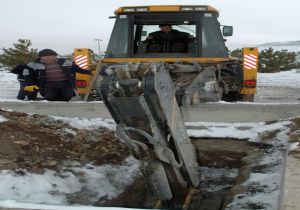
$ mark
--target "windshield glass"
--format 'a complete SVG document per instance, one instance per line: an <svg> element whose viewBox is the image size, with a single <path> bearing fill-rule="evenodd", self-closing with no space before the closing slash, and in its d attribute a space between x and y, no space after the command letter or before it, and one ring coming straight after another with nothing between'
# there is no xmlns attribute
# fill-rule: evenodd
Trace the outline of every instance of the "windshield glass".
<svg viewBox="0 0 300 210"><path fill-rule="evenodd" d="M168 14L141 14L119 15L117 18L105 56L106 58L121 57L204 57L227 57L228 55L221 32L219 23L216 16L212 13L181 13L179 14L172 13Z"/></svg>
<svg viewBox="0 0 300 210"><path fill-rule="evenodd" d="M128 19L127 15L120 15L117 19L114 27L112 33L108 46L105 56L106 57L127 57L128 45Z"/></svg>
<svg viewBox="0 0 300 210"><path fill-rule="evenodd" d="M216 17L215 17L210 13L205 13L203 17L202 26L202 56L205 57L224 57L228 56L225 44L224 43L222 33L221 35L220 25Z"/></svg>
<svg viewBox="0 0 300 210"><path fill-rule="evenodd" d="M196 14L151 14L147 15L143 14L144 15L134 15L134 22L133 33L134 39L132 44L133 46L133 54L138 57L161 56L177 56L175 54L181 53L180 57L185 55L184 54L195 54L196 20Z"/></svg>

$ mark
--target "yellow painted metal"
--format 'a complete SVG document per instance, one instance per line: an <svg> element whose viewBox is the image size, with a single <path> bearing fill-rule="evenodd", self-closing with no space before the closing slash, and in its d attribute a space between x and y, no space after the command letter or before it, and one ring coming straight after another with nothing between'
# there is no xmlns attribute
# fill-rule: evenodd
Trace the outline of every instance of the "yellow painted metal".
<svg viewBox="0 0 300 210"><path fill-rule="evenodd" d="M109 63L128 62L154 62L152 61L160 62L174 62L178 61L183 62L191 62L195 61L199 63L218 63L228 61L231 59L229 58L209 58L201 57L203 58L189 57L181 57L177 58L163 57L159 57L154 58L106 58L101 61L104 63Z"/></svg>
<svg viewBox="0 0 300 210"><path fill-rule="evenodd" d="M82 80L86 81L86 87L82 88L81 87L77 87L77 93L82 96L87 93L88 89L89 91L88 87L93 77L93 75L84 74L76 73L76 79L78 80ZM90 49L86 48L77 48L75 49L74 50L74 59L75 61L75 57L79 55L86 55L88 60L88 66L91 66L93 63L92 55L92 51ZM94 70L92 69L87 69L90 70Z"/></svg>
<svg viewBox="0 0 300 210"><path fill-rule="evenodd" d="M184 203L182 207L182 210L188 210L190 205L192 201L193 196L196 192L200 192L199 191L193 188L191 188L188 193L185 199Z"/></svg>
<svg viewBox="0 0 300 210"><path fill-rule="evenodd" d="M160 209L162 206L162 204L161 200L157 200L155 204L154 209Z"/></svg>
<svg viewBox="0 0 300 210"><path fill-rule="evenodd" d="M242 52L243 56L243 74L244 84L246 80L253 80L257 81L258 63L258 48L254 48L256 47L252 48L243 48ZM252 55L256 56L256 60L255 62L256 64L252 66L256 66L250 69L245 67L245 62L247 62L245 59L245 55ZM241 93L244 94L255 94L256 92L256 87L252 88L249 87L245 87L241 89Z"/></svg>
<svg viewBox="0 0 300 210"><path fill-rule="evenodd" d="M245 87L241 89L241 94L256 94L257 93L257 89L255 88L247 88Z"/></svg>
<svg viewBox="0 0 300 210"><path fill-rule="evenodd" d="M181 9L181 7L205 7L208 9L205 11L215 13L219 16L219 12L214 7L207 5L153 5L151 6L135 6L125 7L121 7L115 10L115 15L127 13L138 13L134 11L132 12L124 12L124 9L133 8L148 8L148 11L144 11L145 13L154 12L182 12ZM204 12L202 11L191 11L194 12ZM141 11L137 12L140 13L140 12Z"/></svg>

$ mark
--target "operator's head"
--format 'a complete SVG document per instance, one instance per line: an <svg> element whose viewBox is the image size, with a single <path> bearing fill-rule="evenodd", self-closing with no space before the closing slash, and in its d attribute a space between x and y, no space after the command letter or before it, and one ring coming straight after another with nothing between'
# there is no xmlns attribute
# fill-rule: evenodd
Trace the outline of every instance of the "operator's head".
<svg viewBox="0 0 300 210"><path fill-rule="evenodd" d="M160 24L159 27L161 30L162 31L168 33L172 30L172 26L169 24Z"/></svg>
<svg viewBox="0 0 300 210"><path fill-rule="evenodd" d="M50 49L44 49L40 51L39 51L38 55L41 61L41 62L46 63L51 63L56 62L57 57L57 53L54 51Z"/></svg>

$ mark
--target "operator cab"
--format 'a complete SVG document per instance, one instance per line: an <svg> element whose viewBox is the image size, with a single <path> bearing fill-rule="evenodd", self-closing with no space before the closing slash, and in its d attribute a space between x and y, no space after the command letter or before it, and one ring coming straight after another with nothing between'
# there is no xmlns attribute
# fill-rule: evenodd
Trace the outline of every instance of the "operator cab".
<svg viewBox="0 0 300 210"><path fill-rule="evenodd" d="M150 7L145 7L145 10L138 10L140 8L119 8L116 12L116 20L106 53L104 58L128 58L159 57L228 57L227 49L225 45L223 36L228 36L232 35L232 27L228 26L223 26L223 35L220 29L220 24L217 19L218 11L208 6L190 6L192 7L175 6L168 8L161 6L152 6ZM166 49L171 45L167 42L163 42L163 51L156 53L149 52L149 41L147 37L152 33L160 30L160 25L165 23L170 24L174 30L181 32L188 33L190 37L189 41L184 42L185 46L183 51L179 53L173 53ZM202 8L198 10L195 8Z"/></svg>

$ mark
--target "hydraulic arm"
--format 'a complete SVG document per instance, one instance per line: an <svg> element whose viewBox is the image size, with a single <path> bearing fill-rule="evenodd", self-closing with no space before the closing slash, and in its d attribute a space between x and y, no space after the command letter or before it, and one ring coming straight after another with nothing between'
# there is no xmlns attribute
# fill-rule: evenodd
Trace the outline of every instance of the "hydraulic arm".
<svg viewBox="0 0 300 210"><path fill-rule="evenodd" d="M182 204L184 199L187 194L189 189L199 187L200 179L196 157L195 150L187 134L179 107L176 100L174 85L164 63L131 63L127 64L110 65L102 70L102 77L98 89L102 97L104 102L117 124L116 135L126 143L132 154L142 162L142 172L149 182L153 193L161 200L166 203L170 203L178 202Z"/></svg>

